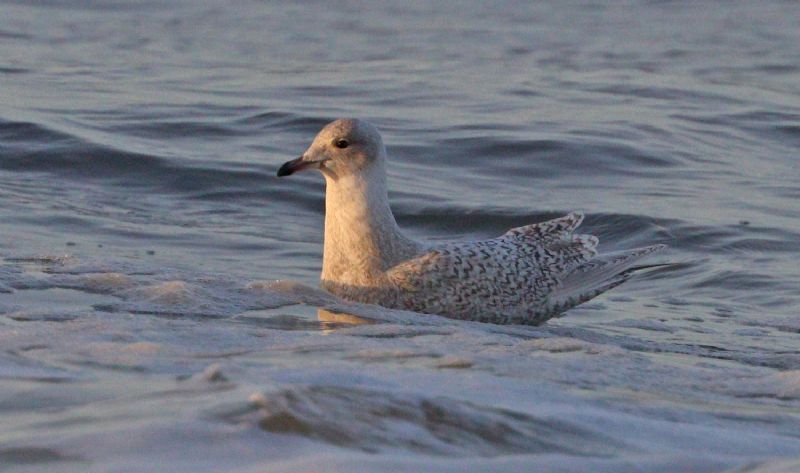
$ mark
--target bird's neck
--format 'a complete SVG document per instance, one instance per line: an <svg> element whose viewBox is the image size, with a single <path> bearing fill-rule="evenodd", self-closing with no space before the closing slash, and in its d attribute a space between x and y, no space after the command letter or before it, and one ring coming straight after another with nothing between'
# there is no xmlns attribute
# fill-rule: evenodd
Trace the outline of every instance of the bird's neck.
<svg viewBox="0 0 800 473"><path fill-rule="evenodd" d="M323 285L330 284L365 287L380 285L385 277L385 271L401 261L411 257L417 252L417 245L402 235L389 206L385 173L382 163L376 163L360 174L334 177L326 176L326 208L323 264L321 277Z"/></svg>

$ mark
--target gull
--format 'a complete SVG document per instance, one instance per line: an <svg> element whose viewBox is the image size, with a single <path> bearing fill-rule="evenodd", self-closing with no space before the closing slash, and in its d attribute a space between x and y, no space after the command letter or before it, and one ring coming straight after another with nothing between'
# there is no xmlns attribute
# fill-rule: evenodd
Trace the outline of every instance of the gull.
<svg viewBox="0 0 800 473"><path fill-rule="evenodd" d="M301 156L282 165L276 174L280 177L311 169L321 170L326 182L324 244L321 277L322 288L346 300L460 319L499 324L537 325L622 283L636 270L645 267L635 265L642 258L665 247L657 245L597 255L597 237L572 233L583 221L582 213L574 212L560 218L515 228L496 238L478 241L426 244L406 237L398 226L389 205L386 172L387 153L380 134L373 125L361 119L338 119L325 126Z"/></svg>

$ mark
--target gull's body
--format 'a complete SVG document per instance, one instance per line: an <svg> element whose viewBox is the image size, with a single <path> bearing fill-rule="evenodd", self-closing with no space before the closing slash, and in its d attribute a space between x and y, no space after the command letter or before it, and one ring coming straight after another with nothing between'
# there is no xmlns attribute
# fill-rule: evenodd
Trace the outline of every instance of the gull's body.
<svg viewBox="0 0 800 473"><path fill-rule="evenodd" d="M592 236L572 234L584 217L575 212L558 219L513 229L498 238L480 241L428 245L406 238L399 229L389 206L385 171L386 152L378 131L366 121L340 118L323 128L303 156L282 166L277 175L283 176L308 168L318 168L326 178L326 206L323 262L321 278L323 288L345 299L455 318L497 323L538 324L625 281L639 259L663 247L659 245L596 256L597 239Z"/></svg>

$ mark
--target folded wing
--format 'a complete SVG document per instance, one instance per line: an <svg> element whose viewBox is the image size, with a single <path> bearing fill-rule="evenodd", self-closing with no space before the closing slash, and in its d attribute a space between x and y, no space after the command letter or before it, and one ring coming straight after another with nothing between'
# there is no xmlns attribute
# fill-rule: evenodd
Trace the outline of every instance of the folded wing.
<svg viewBox="0 0 800 473"><path fill-rule="evenodd" d="M398 265L388 271L389 279L400 289L403 308L465 319L498 323L539 324L624 282L630 275L638 260L664 246L660 245L597 256L596 248L598 241L595 236L572 234L584 219L581 213L571 213L561 218L513 229L498 238L483 241L446 244L432 249L427 253Z"/></svg>

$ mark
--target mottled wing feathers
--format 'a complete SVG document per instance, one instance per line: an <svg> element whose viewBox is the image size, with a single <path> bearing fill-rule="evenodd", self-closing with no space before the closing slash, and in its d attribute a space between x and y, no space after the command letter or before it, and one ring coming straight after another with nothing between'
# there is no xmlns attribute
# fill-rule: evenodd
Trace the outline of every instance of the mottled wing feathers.
<svg viewBox="0 0 800 473"><path fill-rule="evenodd" d="M599 242L596 236L588 235L570 235L567 240L548 242L543 245L557 260L563 263L565 271L575 267L588 261L597 254L596 248Z"/></svg>
<svg viewBox="0 0 800 473"><path fill-rule="evenodd" d="M398 304L404 308L430 313L443 313L460 318L498 323L538 324L559 313L587 300L624 281L635 261L660 247L651 247L611 254L596 258L597 237L587 235L572 235L583 219L581 213L572 213L564 217L513 229L498 238L476 242L454 243L438 246L424 254L393 267L386 274L400 291Z"/></svg>
<svg viewBox="0 0 800 473"><path fill-rule="evenodd" d="M572 212L565 216L539 223L514 228L505 233L502 237L514 237L522 239L527 239L544 242L563 240L573 233L573 232L582 222L584 218L583 214L579 212Z"/></svg>

